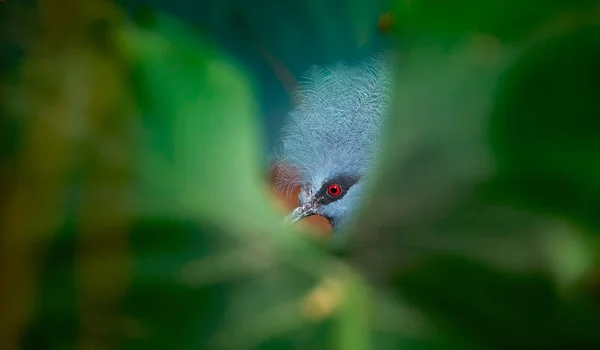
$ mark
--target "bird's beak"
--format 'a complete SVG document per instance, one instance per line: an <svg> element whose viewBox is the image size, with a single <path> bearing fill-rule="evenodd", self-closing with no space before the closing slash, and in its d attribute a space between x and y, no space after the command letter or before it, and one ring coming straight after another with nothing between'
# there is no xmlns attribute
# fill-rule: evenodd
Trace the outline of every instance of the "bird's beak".
<svg viewBox="0 0 600 350"><path fill-rule="evenodd" d="M316 214L316 210L315 206L309 203L310 204L302 205L304 206L299 206L292 211L284 220L285 223L291 225L304 218Z"/></svg>

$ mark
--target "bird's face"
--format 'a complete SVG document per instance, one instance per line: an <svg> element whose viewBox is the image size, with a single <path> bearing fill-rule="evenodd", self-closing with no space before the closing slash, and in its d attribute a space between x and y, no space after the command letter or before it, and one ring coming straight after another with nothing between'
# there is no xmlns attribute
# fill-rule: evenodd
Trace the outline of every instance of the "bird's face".
<svg viewBox="0 0 600 350"><path fill-rule="evenodd" d="M286 222L291 224L311 215L320 215L328 219L334 231L349 218L359 203L359 195L361 186L360 177L344 175L338 175L322 181L316 181L302 185L298 200L298 207L291 212L286 218Z"/></svg>

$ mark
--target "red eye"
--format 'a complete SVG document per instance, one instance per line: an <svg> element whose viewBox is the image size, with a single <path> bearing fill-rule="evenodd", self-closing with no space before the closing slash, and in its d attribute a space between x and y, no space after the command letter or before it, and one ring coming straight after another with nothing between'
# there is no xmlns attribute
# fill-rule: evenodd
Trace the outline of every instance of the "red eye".
<svg viewBox="0 0 600 350"><path fill-rule="evenodd" d="M341 188L340 186L336 184L333 184L328 187L327 192L330 196L335 197L341 194Z"/></svg>

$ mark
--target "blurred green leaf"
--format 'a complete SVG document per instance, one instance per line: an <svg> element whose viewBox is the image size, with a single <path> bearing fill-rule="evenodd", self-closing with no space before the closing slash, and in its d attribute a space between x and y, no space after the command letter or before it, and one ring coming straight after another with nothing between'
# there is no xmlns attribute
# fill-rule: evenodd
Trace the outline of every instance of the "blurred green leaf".
<svg viewBox="0 0 600 350"><path fill-rule="evenodd" d="M598 259L597 242L600 177L598 170L598 79L593 79L598 55L598 14L591 2L509 3L485 4L467 1L452 4L429 2L397 3L396 92L385 147L373 188L344 255L352 267L300 237L296 229L284 227L268 200L257 119L256 90L251 74L217 48L215 43L174 18L157 13L137 17L138 23L130 23L108 2L64 1L65 14L50 2L41 2L39 23L43 23L22 66L19 84L8 89L6 108L21 131L15 175L2 177L11 191L3 203L2 269L8 292L2 293L2 328L9 337L6 348L20 335L23 348L232 349L298 349L599 348L600 338L594 328L600 318L590 285ZM314 16L319 39L336 46L344 16L329 16L338 8L313 4L305 7ZM352 1L349 12L354 25L346 37L359 40L376 8L365 1ZM293 55L294 41L282 43Z"/></svg>
<svg viewBox="0 0 600 350"><path fill-rule="evenodd" d="M360 350L370 349L373 344L371 338L371 332L369 323L369 312L370 300L372 296L366 284L359 276L351 275L346 277L346 283L340 287L344 289L344 303L340 310L339 321L339 349Z"/></svg>
<svg viewBox="0 0 600 350"><path fill-rule="evenodd" d="M582 287L597 261L597 216L592 215L600 198L594 160L600 156L597 121L597 87L591 63L596 61L598 17L596 7L588 2L518 3L477 4L471 1L447 5L430 2L397 3L399 51L397 66L397 88L384 151L374 188L363 209L363 215L352 235L350 257L379 285L395 284L398 294L424 313L436 328L450 330L478 348L596 348L600 341L591 326L599 321L598 309L589 302L589 285ZM555 245L560 240L591 245L589 249ZM568 264L573 266L571 277L565 277Z"/></svg>
<svg viewBox="0 0 600 350"><path fill-rule="evenodd" d="M596 326L600 320L597 310L585 301L567 302L559 295L549 279L542 274L530 274L526 275L503 272L471 261L449 256L432 259L416 266L407 271L400 271L395 280L397 287L408 300L417 305L432 318L435 324L442 325L465 335L477 342L478 347L503 349L517 347L529 348L562 349L569 347L581 349L596 349L600 343L596 330Z"/></svg>

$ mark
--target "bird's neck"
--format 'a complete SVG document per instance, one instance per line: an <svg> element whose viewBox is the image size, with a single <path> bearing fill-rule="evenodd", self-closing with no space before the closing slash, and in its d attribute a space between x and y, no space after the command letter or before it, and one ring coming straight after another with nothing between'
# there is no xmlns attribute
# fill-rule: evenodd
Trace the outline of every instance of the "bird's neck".
<svg viewBox="0 0 600 350"><path fill-rule="evenodd" d="M329 218L326 218L329 222L331 226L333 232L335 232L341 229L346 221L342 218L333 218L327 217Z"/></svg>

